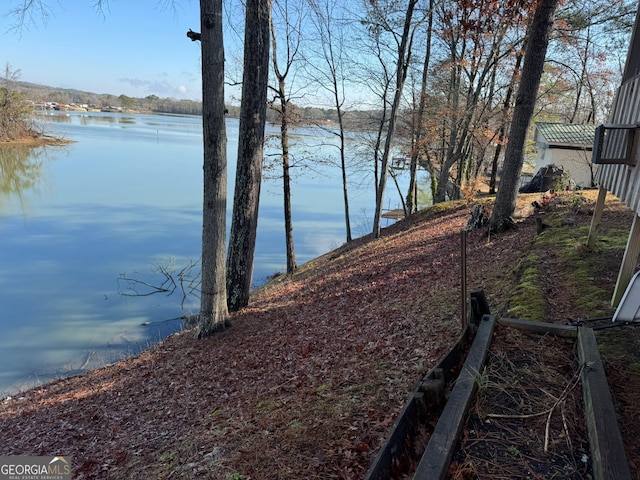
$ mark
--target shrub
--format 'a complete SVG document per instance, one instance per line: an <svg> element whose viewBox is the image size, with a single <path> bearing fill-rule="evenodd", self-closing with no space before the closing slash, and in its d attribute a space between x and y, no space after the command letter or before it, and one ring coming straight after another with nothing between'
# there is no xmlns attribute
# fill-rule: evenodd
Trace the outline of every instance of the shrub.
<svg viewBox="0 0 640 480"><path fill-rule="evenodd" d="M32 117L33 107L27 103L20 93L10 88L17 77L17 73L11 71L10 67L6 66L4 78L0 78L0 141L9 141L18 139L27 136L33 135L34 131Z"/></svg>

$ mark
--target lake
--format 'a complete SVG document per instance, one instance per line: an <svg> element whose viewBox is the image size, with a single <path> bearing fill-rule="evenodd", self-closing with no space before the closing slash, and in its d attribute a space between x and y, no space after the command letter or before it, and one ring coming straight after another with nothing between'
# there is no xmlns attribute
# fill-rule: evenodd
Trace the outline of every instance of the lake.
<svg viewBox="0 0 640 480"><path fill-rule="evenodd" d="M198 312L199 304L197 297L163 293L147 295L150 291L144 284L125 281L124 277L157 286L168 276L174 279L180 270L198 261L201 252L202 198L202 129L200 117L57 112L41 115L47 132L76 142L63 147L0 147L0 303L2 307L0 349L3 361L0 367L0 395L9 395L58 377L72 375L136 353L181 328L180 316ZM297 261L299 265L343 244L346 238L339 168L327 162L337 155L331 135L312 128L293 131L292 146L295 163L292 191L294 241ZM286 270L282 189L277 167L262 184L253 283L260 286L269 275ZM351 170L350 199L352 231L355 238L371 231L375 197L372 176L360 167ZM227 119L229 173L228 228L232 206L237 148L238 120ZM399 208L401 200L390 178L384 208ZM406 172L399 178L404 191L408 180ZM309 157L325 162L303 165ZM277 133L271 126L267 134ZM190 273L198 273L197 264Z"/></svg>

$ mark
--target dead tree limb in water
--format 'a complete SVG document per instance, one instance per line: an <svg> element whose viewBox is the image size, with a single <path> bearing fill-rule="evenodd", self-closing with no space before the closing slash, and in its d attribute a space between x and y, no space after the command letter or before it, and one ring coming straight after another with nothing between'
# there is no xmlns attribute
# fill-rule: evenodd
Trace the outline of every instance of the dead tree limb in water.
<svg viewBox="0 0 640 480"><path fill-rule="evenodd" d="M179 308L183 308L187 299L191 297L199 298L199 293L201 286L201 273L197 268L200 262L198 261L191 261L181 269L177 270L173 260L169 260L166 265L158 265L153 268L153 278L147 281L140 278L130 277L125 273L121 273L117 280L118 286L118 293L124 297L143 297L158 294L172 295L177 292L181 293L182 297Z"/></svg>

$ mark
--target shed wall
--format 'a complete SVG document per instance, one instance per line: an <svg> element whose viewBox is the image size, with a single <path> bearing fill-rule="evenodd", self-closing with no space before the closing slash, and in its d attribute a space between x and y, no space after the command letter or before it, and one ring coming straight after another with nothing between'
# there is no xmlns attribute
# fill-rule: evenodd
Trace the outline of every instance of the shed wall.
<svg viewBox="0 0 640 480"><path fill-rule="evenodd" d="M592 179L591 176L591 151L583 150L560 149L550 147L548 148L539 148L539 151L535 166L535 171L550 164L554 164L559 167L562 167L565 173L574 181L576 186L583 188L590 188ZM597 169L597 165L593 165L594 171Z"/></svg>

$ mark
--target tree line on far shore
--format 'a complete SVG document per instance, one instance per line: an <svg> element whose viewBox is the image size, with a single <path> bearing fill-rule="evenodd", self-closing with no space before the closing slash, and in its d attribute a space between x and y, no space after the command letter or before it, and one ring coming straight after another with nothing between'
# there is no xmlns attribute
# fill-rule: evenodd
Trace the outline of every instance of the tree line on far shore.
<svg viewBox="0 0 640 480"><path fill-rule="evenodd" d="M143 97L130 97L126 95L100 94L74 89L66 89L34 84L24 81L12 80L11 90L20 94L23 99L36 104L51 102L69 105L85 105L100 108L115 106L130 112L187 115L202 115L202 102L197 100L179 99L167 97L163 98L153 94ZM330 125L339 123L336 109L291 105L289 114L301 124ZM366 130L372 128L378 123L381 113L374 110L352 110L345 113L343 120L351 130ZM227 116L231 118L239 118L240 105L226 104ZM267 109L267 121L271 123L279 123L279 115L275 110Z"/></svg>

